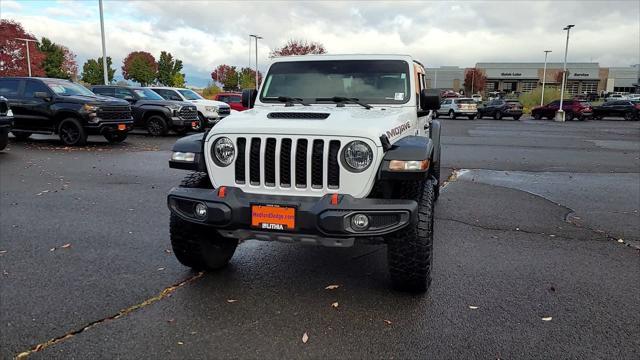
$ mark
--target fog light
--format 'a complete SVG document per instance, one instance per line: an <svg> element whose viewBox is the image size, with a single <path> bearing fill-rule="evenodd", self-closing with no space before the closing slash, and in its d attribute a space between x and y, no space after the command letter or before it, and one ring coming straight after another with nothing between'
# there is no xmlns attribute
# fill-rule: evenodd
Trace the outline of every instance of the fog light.
<svg viewBox="0 0 640 360"><path fill-rule="evenodd" d="M207 208L205 204L201 203L197 203L195 206L194 212L197 217L200 218L205 218L207 215Z"/></svg>
<svg viewBox="0 0 640 360"><path fill-rule="evenodd" d="M351 223L354 230L362 231L367 229L369 225L369 217L363 214L356 214L351 217Z"/></svg>

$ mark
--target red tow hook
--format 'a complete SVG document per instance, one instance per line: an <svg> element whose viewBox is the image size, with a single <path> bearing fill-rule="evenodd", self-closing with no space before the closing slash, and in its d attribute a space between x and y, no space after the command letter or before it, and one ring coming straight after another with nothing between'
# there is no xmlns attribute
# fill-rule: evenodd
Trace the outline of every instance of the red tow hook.
<svg viewBox="0 0 640 360"><path fill-rule="evenodd" d="M333 205L338 205L339 201L339 197L337 193L333 193L335 194L331 194L330 200L330 204Z"/></svg>
<svg viewBox="0 0 640 360"><path fill-rule="evenodd" d="M226 188L227 187L223 186L218 189L218 197L220 198L224 198L226 195Z"/></svg>

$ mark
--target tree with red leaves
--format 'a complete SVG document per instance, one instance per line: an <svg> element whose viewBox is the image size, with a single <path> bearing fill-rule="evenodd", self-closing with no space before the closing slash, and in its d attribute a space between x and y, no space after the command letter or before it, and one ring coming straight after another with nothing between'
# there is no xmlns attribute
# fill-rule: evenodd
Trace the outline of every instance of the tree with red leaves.
<svg viewBox="0 0 640 360"><path fill-rule="evenodd" d="M479 92L483 90L485 86L486 81L486 77L484 71L474 68L470 69L467 69L465 73L464 86L466 92L470 94L474 94Z"/></svg>
<svg viewBox="0 0 640 360"><path fill-rule="evenodd" d="M122 72L125 79L138 82L142 86L146 86L153 83L157 76L157 64L154 57L150 53L141 51L130 52L123 61Z"/></svg>
<svg viewBox="0 0 640 360"><path fill-rule="evenodd" d="M16 38L36 40L35 36L25 31L21 24L15 21L3 19L0 22L0 76L28 76L28 69L26 47L28 43L32 76L45 76L45 72L42 66L45 56L39 49L37 42L26 42L23 40L17 40Z"/></svg>
<svg viewBox="0 0 640 360"><path fill-rule="evenodd" d="M231 66L226 64L221 64L213 70L211 74L211 78L215 81L221 84L223 89L228 91L237 89L239 81L237 69L235 66Z"/></svg>
<svg viewBox="0 0 640 360"><path fill-rule="evenodd" d="M327 52L325 48L321 43L315 42L310 42L303 40L290 39L285 45L272 51L270 54L270 57L281 56L303 55L312 54L324 54Z"/></svg>
<svg viewBox="0 0 640 360"><path fill-rule="evenodd" d="M564 71L560 70L556 72L555 77L555 82L559 84L562 84L563 78L563 72ZM569 70L567 70L566 75L567 73L567 77L569 73Z"/></svg>

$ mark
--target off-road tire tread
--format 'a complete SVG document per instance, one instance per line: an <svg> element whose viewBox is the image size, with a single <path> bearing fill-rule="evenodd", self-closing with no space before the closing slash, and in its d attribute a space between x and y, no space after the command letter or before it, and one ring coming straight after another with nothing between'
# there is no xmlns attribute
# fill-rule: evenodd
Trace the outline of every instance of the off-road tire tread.
<svg viewBox="0 0 640 360"><path fill-rule="evenodd" d="M433 240L434 192L434 180L429 180L419 183L422 191L416 191L414 183L414 190L405 191L406 196L419 193L418 198L414 198L418 203L418 219L416 223L394 233L387 238L387 248L388 263L392 285L399 290L418 293L427 291L431 282L431 276Z"/></svg>

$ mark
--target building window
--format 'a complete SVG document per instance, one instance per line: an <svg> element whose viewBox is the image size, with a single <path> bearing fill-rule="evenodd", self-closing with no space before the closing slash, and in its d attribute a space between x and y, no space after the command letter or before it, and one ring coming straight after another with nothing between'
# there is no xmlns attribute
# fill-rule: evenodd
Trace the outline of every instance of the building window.
<svg viewBox="0 0 640 360"><path fill-rule="evenodd" d="M577 95L579 92L579 88L580 82L578 81L568 81L566 85L566 90L569 94L573 95Z"/></svg>
<svg viewBox="0 0 640 360"><path fill-rule="evenodd" d="M581 89L582 93L597 93L598 83L597 81L584 81L583 83L582 81L582 85Z"/></svg>
<svg viewBox="0 0 640 360"><path fill-rule="evenodd" d="M497 88L497 82L486 82L485 85L485 91L487 92L491 92L496 90Z"/></svg>
<svg viewBox="0 0 640 360"><path fill-rule="evenodd" d="M530 92L536 88L538 84L538 82L536 81L523 81L522 86L522 92Z"/></svg>

